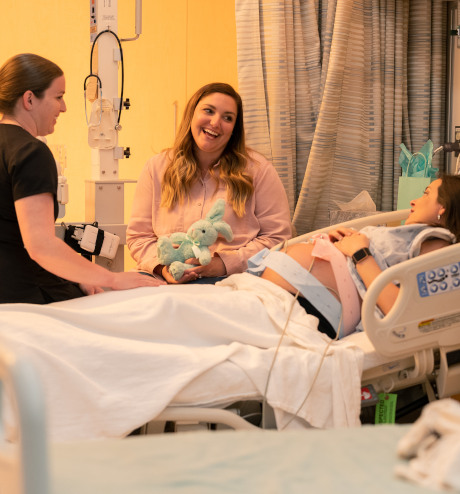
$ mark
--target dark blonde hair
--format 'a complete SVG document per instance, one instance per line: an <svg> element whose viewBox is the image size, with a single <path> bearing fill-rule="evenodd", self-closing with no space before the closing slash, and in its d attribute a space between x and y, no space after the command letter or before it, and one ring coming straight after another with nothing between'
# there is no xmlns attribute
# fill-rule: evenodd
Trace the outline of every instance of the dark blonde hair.
<svg viewBox="0 0 460 494"><path fill-rule="evenodd" d="M245 203L254 191L252 176L245 171L249 157L245 142L243 118L243 107L241 98L231 85L223 83L212 83L202 87L192 96L187 104L173 147L169 151L170 162L165 171L162 183L162 194L161 205L170 208L177 203L182 203L189 192L198 175L199 167L193 152L194 146L194 141L191 130L191 124L196 107L201 99L215 93L225 94L233 98L237 106L237 113L233 132L220 158L219 173L219 178L213 177L217 180L222 180L227 188L227 201L232 204L233 209L238 216L243 217L245 210ZM213 170L209 169L212 176Z"/></svg>
<svg viewBox="0 0 460 494"><path fill-rule="evenodd" d="M438 189L438 196L437 200L440 205L444 207L445 211L442 216L443 225L453 233L456 237L458 243L460 240L460 175L445 175L440 177L441 179L441 183Z"/></svg>
<svg viewBox="0 0 460 494"><path fill-rule="evenodd" d="M32 91L37 98L42 98L44 93L50 86L55 79L63 75L63 71L54 63L40 56L33 54L26 53L14 56L5 62L0 69L0 113L12 115L17 102L26 91Z"/></svg>

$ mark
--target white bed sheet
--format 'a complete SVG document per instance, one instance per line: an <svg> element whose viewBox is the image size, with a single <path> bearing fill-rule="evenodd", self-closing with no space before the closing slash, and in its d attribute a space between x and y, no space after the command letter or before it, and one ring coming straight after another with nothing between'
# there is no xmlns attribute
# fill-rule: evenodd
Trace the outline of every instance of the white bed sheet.
<svg viewBox="0 0 460 494"><path fill-rule="evenodd" d="M369 370L379 366L387 364L390 358L384 356L377 351L369 339L365 332L355 332L346 337L347 343L355 345L363 351L363 371Z"/></svg>
<svg viewBox="0 0 460 494"><path fill-rule="evenodd" d="M44 384L51 436L57 440L122 436L155 417L169 404L226 404L239 399L263 396L268 375L293 296L271 283L244 273L227 278L227 287L203 286L172 286L138 289L127 292L114 292L43 306L20 304L6 304L0 308L0 336L6 346L28 356L37 369ZM346 427L359 425L361 375L363 354L360 348L343 340L330 346L314 387L312 383L330 339L315 329L316 318L307 315L296 303L289 324L289 333L278 351L267 394L267 401L277 414L280 428L288 423L292 414L297 412L301 420L291 422L293 428L301 423L318 427ZM307 401L301 404L311 387L311 393Z"/></svg>

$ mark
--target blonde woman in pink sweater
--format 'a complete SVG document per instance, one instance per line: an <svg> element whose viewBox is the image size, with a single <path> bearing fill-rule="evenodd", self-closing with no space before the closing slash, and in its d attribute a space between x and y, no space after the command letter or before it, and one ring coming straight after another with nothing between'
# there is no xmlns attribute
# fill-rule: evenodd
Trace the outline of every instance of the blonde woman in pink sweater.
<svg viewBox="0 0 460 494"><path fill-rule="evenodd" d="M286 193L275 169L263 156L247 148L245 144L242 103L240 96L230 85L222 83L211 83L199 89L188 102L173 147L151 158L146 164L138 181L132 212L127 231L127 244L139 270L164 279L169 283L185 283L201 278L206 282L210 283L221 277L244 271L250 257L265 247L269 248L291 237L290 215ZM185 232L193 222L204 217L218 198L226 200L226 211L223 219L231 226L234 236L231 243L220 237L211 247L213 257L209 265L192 267L176 282L169 272L167 266L160 265L157 255L157 241L159 237L176 232ZM195 259L187 262L198 264Z"/></svg>

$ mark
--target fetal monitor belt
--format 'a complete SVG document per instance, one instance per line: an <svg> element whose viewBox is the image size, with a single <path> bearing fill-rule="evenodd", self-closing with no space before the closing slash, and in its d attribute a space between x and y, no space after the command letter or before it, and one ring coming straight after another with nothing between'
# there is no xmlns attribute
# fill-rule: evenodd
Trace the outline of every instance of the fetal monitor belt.
<svg viewBox="0 0 460 494"><path fill-rule="evenodd" d="M312 303L315 307L329 322L337 332L341 316L342 307L340 303L318 279L304 268L295 260L283 252L264 249L251 258L248 264L248 272L260 276L266 267L270 268L282 277Z"/></svg>

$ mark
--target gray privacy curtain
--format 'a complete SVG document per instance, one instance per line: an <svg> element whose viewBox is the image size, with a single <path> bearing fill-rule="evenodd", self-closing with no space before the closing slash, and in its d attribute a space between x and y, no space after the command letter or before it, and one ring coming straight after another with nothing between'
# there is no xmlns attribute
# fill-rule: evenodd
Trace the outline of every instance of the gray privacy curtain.
<svg viewBox="0 0 460 494"><path fill-rule="evenodd" d="M401 142L412 152L418 151L429 138L436 148L445 142L445 96L447 7L438 0L236 0L236 12L239 91L244 101L245 123L248 144L271 159L286 188L296 230L299 234L330 224L330 211L337 209L336 201L348 202L364 189L368 191L379 210L392 210L396 207L398 178L401 170L398 161ZM443 152L434 157L433 164L443 170Z"/></svg>

